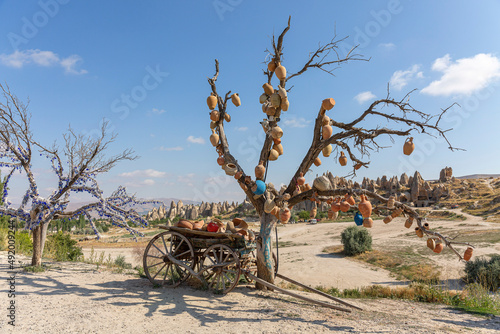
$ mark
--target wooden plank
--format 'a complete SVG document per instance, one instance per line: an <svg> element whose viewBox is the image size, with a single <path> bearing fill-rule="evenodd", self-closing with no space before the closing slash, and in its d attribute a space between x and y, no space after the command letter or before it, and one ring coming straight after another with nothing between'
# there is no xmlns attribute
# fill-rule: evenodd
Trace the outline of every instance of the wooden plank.
<svg viewBox="0 0 500 334"><path fill-rule="evenodd" d="M323 302L312 299L292 292L285 289L280 288L275 285L261 279L253 275L249 272L248 271L244 271L244 272L248 277L265 286L272 289L282 293L285 294L289 295L295 298L299 299L325 307L333 309L350 313L351 311L352 310L340 307Z"/></svg>
<svg viewBox="0 0 500 334"><path fill-rule="evenodd" d="M301 287L323 296L327 298L331 299L337 302L356 309L361 310L363 309L358 307L357 307L342 300L327 294L323 292L313 288L282 275L277 273L276 276L282 279Z"/></svg>

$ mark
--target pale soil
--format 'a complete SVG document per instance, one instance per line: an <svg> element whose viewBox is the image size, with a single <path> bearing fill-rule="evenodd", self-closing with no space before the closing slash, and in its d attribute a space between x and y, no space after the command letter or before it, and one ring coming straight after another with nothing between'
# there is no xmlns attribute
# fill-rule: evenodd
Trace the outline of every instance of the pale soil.
<svg viewBox="0 0 500 334"><path fill-rule="evenodd" d="M445 306L385 299L373 300L347 300L365 310L345 313L310 305L281 294L255 291L251 286L240 285L226 296L215 296L206 291L197 290L185 285L175 289L153 288L148 280L132 275L118 274L96 269L96 265L77 263L50 263L51 269L42 273L19 272L16 282L16 328L7 325L6 309L8 302L6 285L7 259L6 252L0 252L1 293L0 300L0 332L31 333L220 333L319 333L323 332L384 333L498 333L500 329L500 317L486 318L461 312ZM352 223L311 225L297 224L279 228L280 241L292 241L300 245L280 249L280 273L313 286L320 285L344 288L375 284L400 284L385 271L343 258L322 253L323 247L340 244L339 233ZM399 221L386 225L377 220L372 231L374 248L404 245L419 247L426 241L413 236L404 236L409 232ZM463 267L446 249L439 256L429 251L429 259L447 266L449 278L458 278ZM456 231L467 227L463 221L450 222L432 222L432 227L442 226ZM466 221L476 229L500 228L477 218ZM474 255L500 253L499 245L483 245ZM131 249L113 250L114 253L124 252L129 259L134 260ZM26 258L17 255L17 260L27 262ZM322 301L320 296L308 295Z"/></svg>

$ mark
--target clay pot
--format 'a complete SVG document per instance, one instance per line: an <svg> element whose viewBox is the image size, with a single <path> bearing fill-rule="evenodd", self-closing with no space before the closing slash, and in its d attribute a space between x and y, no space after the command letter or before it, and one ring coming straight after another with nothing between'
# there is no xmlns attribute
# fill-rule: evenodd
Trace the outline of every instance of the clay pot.
<svg viewBox="0 0 500 334"><path fill-rule="evenodd" d="M319 166L321 165L321 161L318 156L313 162L315 166Z"/></svg>
<svg viewBox="0 0 500 334"><path fill-rule="evenodd" d="M345 166L347 163L347 158L344 154L344 152L341 152L341 156L339 158L339 162L341 166Z"/></svg>
<svg viewBox="0 0 500 334"><path fill-rule="evenodd" d="M266 169L264 165L263 166L263 161L260 161L258 165L255 168L255 175L256 179L262 179L264 176Z"/></svg>
<svg viewBox="0 0 500 334"><path fill-rule="evenodd" d="M391 213L392 218L396 218L396 217L400 216L403 211L403 209L399 208L397 209Z"/></svg>
<svg viewBox="0 0 500 334"><path fill-rule="evenodd" d="M424 236L424 232L418 227L416 227L415 230L416 235L421 238Z"/></svg>
<svg viewBox="0 0 500 334"><path fill-rule="evenodd" d="M320 191L325 191L330 190L331 186L330 180L329 180L327 176L323 175L321 176L316 178L313 182L313 187L319 190Z"/></svg>
<svg viewBox="0 0 500 334"><path fill-rule="evenodd" d="M248 187L243 183L241 182L239 183L241 188L245 191L249 190L248 189Z"/></svg>
<svg viewBox="0 0 500 334"><path fill-rule="evenodd" d="M278 86L278 92L279 96L283 99L286 99L287 97L287 93L286 89L285 89L279 85Z"/></svg>
<svg viewBox="0 0 500 334"><path fill-rule="evenodd" d="M267 101L268 97L268 95L266 95L265 93L263 94L259 97L259 101L262 105L263 104Z"/></svg>
<svg viewBox="0 0 500 334"><path fill-rule="evenodd" d="M317 213L317 207L313 207L310 212L310 218L313 219L316 217Z"/></svg>
<svg viewBox="0 0 500 334"><path fill-rule="evenodd" d="M387 202L387 207L390 209L394 208L395 200L394 196L390 196Z"/></svg>
<svg viewBox="0 0 500 334"><path fill-rule="evenodd" d="M436 246L436 244L435 239L431 238L430 237L427 241L427 247L431 249L432 250L434 250Z"/></svg>
<svg viewBox="0 0 500 334"><path fill-rule="evenodd" d="M278 151L277 150L273 148L273 150L272 148L269 154L269 159L270 161L274 161L278 159L279 155Z"/></svg>
<svg viewBox="0 0 500 334"><path fill-rule="evenodd" d="M363 219L364 221L363 217L360 212L357 212L354 217L354 221L357 226L361 226L363 223Z"/></svg>
<svg viewBox="0 0 500 334"><path fill-rule="evenodd" d="M371 228L373 226L373 222L372 218L364 218L363 222L363 226L366 228Z"/></svg>
<svg viewBox="0 0 500 334"><path fill-rule="evenodd" d="M310 185L307 183L303 185L304 191L307 191L312 189Z"/></svg>
<svg viewBox="0 0 500 334"><path fill-rule="evenodd" d="M242 177L243 173L242 171L239 171L235 173L234 177L237 181L238 180Z"/></svg>
<svg viewBox="0 0 500 334"><path fill-rule="evenodd" d="M272 95L274 93L274 89L271 84L267 83L266 83L262 86L265 92L265 94L270 95Z"/></svg>
<svg viewBox="0 0 500 334"><path fill-rule="evenodd" d="M195 221L193 224L193 229L196 230L202 230L204 225L204 222L202 221Z"/></svg>
<svg viewBox="0 0 500 334"><path fill-rule="evenodd" d="M332 147L330 143L329 145L325 146L322 151L323 156L325 157L329 157L332 151Z"/></svg>
<svg viewBox="0 0 500 334"><path fill-rule="evenodd" d="M213 121L210 122L210 127L212 130L216 128L217 127L217 123Z"/></svg>
<svg viewBox="0 0 500 334"><path fill-rule="evenodd" d="M276 205L273 198L272 199L270 195L268 195L268 197L265 203L264 204L264 211L267 213L271 213L271 212L274 208Z"/></svg>
<svg viewBox="0 0 500 334"><path fill-rule="evenodd" d="M284 201L288 201L291 197L292 196L288 193L284 193L286 194L283 194L282 198Z"/></svg>
<svg viewBox="0 0 500 334"><path fill-rule="evenodd" d="M289 220L291 216L291 213L289 209L288 208L284 208L286 209L281 210L279 216L280 221L284 224L288 223Z"/></svg>
<svg viewBox="0 0 500 334"><path fill-rule="evenodd" d="M330 138L333 132L333 128L329 125L324 125L322 128L322 134L323 140Z"/></svg>
<svg viewBox="0 0 500 334"><path fill-rule="evenodd" d="M352 195L346 194L344 198L344 200L352 206L356 205L355 204L355 201Z"/></svg>
<svg viewBox="0 0 500 334"><path fill-rule="evenodd" d="M350 209L351 205L345 201L341 201L340 204L340 211L344 212L344 213L348 211Z"/></svg>
<svg viewBox="0 0 500 334"><path fill-rule="evenodd" d="M287 111L289 108L289 104L290 106L289 100L287 98L283 98L281 99L281 103L280 107L282 111Z"/></svg>
<svg viewBox="0 0 500 334"><path fill-rule="evenodd" d="M389 215L390 216L386 216L383 220L384 223L387 224L391 222L393 218L393 217Z"/></svg>
<svg viewBox="0 0 500 334"><path fill-rule="evenodd" d="M403 147L403 153L406 155L410 155L413 151L415 147L415 145L413 142L413 137L408 137L410 138L407 138Z"/></svg>
<svg viewBox="0 0 500 334"><path fill-rule="evenodd" d="M192 230L193 229L193 225L190 221L182 219L175 224L175 226L183 228L187 228Z"/></svg>
<svg viewBox="0 0 500 334"><path fill-rule="evenodd" d="M216 110L212 110L214 111L211 111L210 115L210 119L215 122L217 122L218 121L220 117L220 113Z"/></svg>
<svg viewBox="0 0 500 334"><path fill-rule="evenodd" d="M273 149L275 149L281 157L282 154L283 156L283 148L282 144L275 144L274 146L273 144Z"/></svg>
<svg viewBox="0 0 500 334"><path fill-rule="evenodd" d="M322 119L322 124L323 126L328 125L329 125L330 121L330 118L328 116L324 115Z"/></svg>
<svg viewBox="0 0 500 334"><path fill-rule="evenodd" d="M244 180L245 184L250 185L250 184L252 181L250 176L246 176Z"/></svg>
<svg viewBox="0 0 500 334"><path fill-rule="evenodd" d="M322 101L322 108L326 110L331 110L335 105L335 100L333 98L329 98Z"/></svg>
<svg viewBox="0 0 500 334"><path fill-rule="evenodd" d="M267 133L269 129L269 121L267 119L263 119L263 121L259 123L261 124L263 129L265 133Z"/></svg>
<svg viewBox="0 0 500 334"><path fill-rule="evenodd" d="M280 211L279 207L276 206L271 212L270 214L274 216L279 220L280 218Z"/></svg>
<svg viewBox="0 0 500 334"><path fill-rule="evenodd" d="M365 195L361 195L361 201L358 205L358 208L364 218L368 218L371 216L372 210L372 205L370 201L368 201L366 196Z"/></svg>
<svg viewBox="0 0 500 334"><path fill-rule="evenodd" d="M407 228L411 228L411 227L413 223L413 217L410 216L405 222L405 227Z"/></svg>
<svg viewBox="0 0 500 334"><path fill-rule="evenodd" d="M210 110L212 110L216 108L217 104L217 97L212 93L207 99L207 104Z"/></svg>
<svg viewBox="0 0 500 334"><path fill-rule="evenodd" d="M225 163L225 159L223 157L219 157L218 159L217 157L217 163L221 166L223 166Z"/></svg>
<svg viewBox="0 0 500 334"><path fill-rule="evenodd" d="M270 72L274 72L277 66L275 62L275 61L274 57L271 61L271 62L268 63L268 69Z"/></svg>
<svg viewBox="0 0 500 334"><path fill-rule="evenodd" d="M296 185L300 185L298 186L305 184L305 178L303 173L302 172L298 175L300 175L297 179L296 183L298 184Z"/></svg>
<svg viewBox="0 0 500 334"><path fill-rule="evenodd" d="M239 107L241 105L241 101L239 97L238 93L234 93L233 95L232 93L231 99L233 103L236 107Z"/></svg>
<svg viewBox="0 0 500 334"><path fill-rule="evenodd" d="M273 138L273 143L276 145L281 144L281 142L282 142L280 138Z"/></svg>
<svg viewBox="0 0 500 334"><path fill-rule="evenodd" d="M438 254L441 253L444 248L444 244L440 242L436 243L436 244L433 250L433 251Z"/></svg>
<svg viewBox="0 0 500 334"><path fill-rule="evenodd" d="M277 77L280 81L286 79L286 68L284 66L280 65L276 67L275 72L275 73Z"/></svg>
<svg viewBox="0 0 500 334"><path fill-rule="evenodd" d="M330 207L328 211L328 217L329 219L333 219L333 220L337 218L338 216L338 211L333 211L332 207Z"/></svg>
<svg viewBox="0 0 500 334"><path fill-rule="evenodd" d="M423 226L423 227L425 230L429 230L430 228L429 224L428 223L424 223Z"/></svg>
<svg viewBox="0 0 500 334"><path fill-rule="evenodd" d="M226 175L232 176L236 174L237 170L237 166L236 165L232 163L229 163L225 165L224 169L226 173Z"/></svg>
<svg viewBox="0 0 500 334"><path fill-rule="evenodd" d="M469 261L471 258L473 253L473 249L472 247L468 247L465 252L464 255L463 259L466 261Z"/></svg>
<svg viewBox="0 0 500 334"><path fill-rule="evenodd" d="M266 108L266 115L270 117L275 115L277 110L276 109L276 108L270 105Z"/></svg>
<svg viewBox="0 0 500 334"><path fill-rule="evenodd" d="M280 107L281 103L281 98L278 93L273 93L270 97L270 101L272 106L276 108Z"/></svg>
<svg viewBox="0 0 500 334"><path fill-rule="evenodd" d="M210 136L210 141L211 143L214 147L218 145L219 141L219 135L214 131L216 130L212 129L212 134Z"/></svg>
<svg viewBox="0 0 500 334"><path fill-rule="evenodd" d="M230 122L231 121L231 117L227 112L225 113L224 114L224 119L226 122Z"/></svg>
<svg viewBox="0 0 500 334"><path fill-rule="evenodd" d="M359 170L362 166L362 164L361 163L357 163L354 167L355 170Z"/></svg>
<svg viewBox="0 0 500 334"><path fill-rule="evenodd" d="M340 209L339 198L338 198L332 203L331 208L331 209L333 212L337 212L341 210Z"/></svg>
<svg viewBox="0 0 500 334"><path fill-rule="evenodd" d="M283 135L283 130L278 126L276 126L271 129L271 136L276 139L279 138L281 138Z"/></svg>

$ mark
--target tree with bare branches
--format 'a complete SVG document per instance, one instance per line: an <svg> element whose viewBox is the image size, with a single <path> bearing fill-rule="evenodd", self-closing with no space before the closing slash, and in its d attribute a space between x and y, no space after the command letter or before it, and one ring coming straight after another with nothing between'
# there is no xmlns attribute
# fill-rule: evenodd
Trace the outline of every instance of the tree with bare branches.
<svg viewBox="0 0 500 334"><path fill-rule="evenodd" d="M95 212L101 217L107 219L116 225L126 229L133 235L143 235L129 225L128 221L136 224L147 225L146 221L133 209L134 205L145 203L126 193L126 189L120 186L111 196L105 197L96 179L98 175L108 171L121 161L137 159L132 150L126 150L114 156L106 157L105 152L117 136L107 134L107 122L103 123L98 136L94 138L75 133L71 127L63 136L65 145L62 150L55 144L50 147L44 146L33 138L30 126L31 115L28 111L27 106L14 95L7 86L0 85L4 99L0 104L0 166L8 170L3 189L0 208L0 215L14 217L25 222L25 228L32 231L33 243L32 265L40 266L49 224L52 220L61 218L76 219L83 215L87 218L95 233L100 237L90 213ZM46 198L41 195L33 172L32 159L36 152L50 160L52 169L58 180L55 190ZM15 208L8 199L8 187L10 179L16 171L26 176L29 185L19 207ZM70 212L68 206L72 193L88 193L95 201Z"/></svg>
<svg viewBox="0 0 500 334"><path fill-rule="evenodd" d="M469 245L465 258L469 259L472 248L468 243L459 243L440 233L429 229L424 219L412 208L398 201L386 198L365 189L337 188L323 176L315 179L312 187L304 183L304 176L314 163L318 167L321 163L319 156L321 152L326 158L335 150L341 166L347 165L348 157L352 162L352 176L361 167L367 168L370 161L364 160L371 152L382 148L376 141L383 136L407 137L413 133L437 134L445 139L452 151L458 149L451 145L446 136L447 131L440 128L441 119L451 106L434 115L419 111L410 104L411 92L398 100L391 97L388 90L386 98L374 101L359 117L348 123L339 122L327 115L327 111L335 107L335 100L329 97L318 104L319 111L315 121L312 142L301 163L287 186L277 189L270 183L265 183L269 161L277 160L283 151L281 140L283 132L278 125L283 112L287 111L289 106L287 84L309 70L318 69L330 74L339 66L352 60L367 60L356 52L356 46L345 55L340 55L338 48L342 40L335 37L325 45L321 45L312 53L296 73L288 74L282 63L284 38L290 27L290 18L287 26L276 40L273 35L271 51L267 50L270 58L267 68L263 71L267 81L263 84L264 93L260 98L262 110L268 116L261 124L266 134L254 178L245 172L231 153L223 125L231 119L227 111L229 99L238 107L241 102L238 94L227 93L223 96L218 94L216 85L219 75L219 62L215 59L215 75L207 80L212 91L207 100L210 112L212 134L210 140L219 155L217 161L229 175L233 174L260 217L260 231L257 243L257 257L258 277L270 283L274 282L274 274L272 256L272 229L278 221L286 223L290 217L290 209L295 205L308 199L318 203L326 202L332 205L329 212L333 217L339 210L346 211L350 208L359 209L363 215L363 226L372 227L371 212L379 212L384 209L392 212L390 218L402 215L408 218L406 224L411 224L416 221L416 234L422 237L427 235L429 247L448 247L461 259L463 258L455 248L456 245ZM369 117L383 119L394 126L399 125L402 129L395 129L386 127L366 128L361 124ZM394 111L390 113L379 111L383 107L391 107ZM277 86L272 86L272 80L276 76ZM368 198L379 204L374 208ZM356 204L355 197L359 197L361 201ZM410 152L412 143L408 143ZM266 288L257 284L259 288Z"/></svg>

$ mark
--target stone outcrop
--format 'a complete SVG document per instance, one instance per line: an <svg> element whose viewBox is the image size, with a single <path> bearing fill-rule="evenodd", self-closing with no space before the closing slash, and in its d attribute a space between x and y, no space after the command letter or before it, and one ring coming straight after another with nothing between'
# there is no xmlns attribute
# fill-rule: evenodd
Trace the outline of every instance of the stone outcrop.
<svg viewBox="0 0 500 334"><path fill-rule="evenodd" d="M444 183L452 179L453 175L453 171L451 167L446 167L440 171L440 174L439 181Z"/></svg>
<svg viewBox="0 0 500 334"><path fill-rule="evenodd" d="M190 204L185 206L180 199L177 204L173 201L171 202L168 210L163 205L158 208L154 208L146 214L145 219L148 221L167 219L173 220L177 216L185 219L194 220L203 217L219 215L223 213L231 213L238 207L238 203L233 202L230 204L226 201L219 203L209 203L203 202L199 205ZM254 207L248 202L248 203L252 209Z"/></svg>

